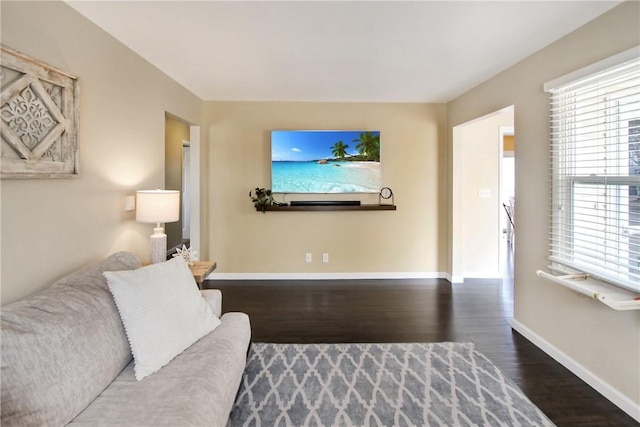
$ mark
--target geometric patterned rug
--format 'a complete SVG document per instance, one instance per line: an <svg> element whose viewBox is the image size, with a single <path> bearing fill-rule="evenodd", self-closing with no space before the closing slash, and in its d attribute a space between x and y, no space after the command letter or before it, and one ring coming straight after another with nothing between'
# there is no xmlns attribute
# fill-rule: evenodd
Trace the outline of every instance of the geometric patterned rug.
<svg viewBox="0 0 640 427"><path fill-rule="evenodd" d="M253 343L241 384L229 421L231 426L503 426L555 426L528 398L520 389L470 343L343 344L277 344Z"/></svg>

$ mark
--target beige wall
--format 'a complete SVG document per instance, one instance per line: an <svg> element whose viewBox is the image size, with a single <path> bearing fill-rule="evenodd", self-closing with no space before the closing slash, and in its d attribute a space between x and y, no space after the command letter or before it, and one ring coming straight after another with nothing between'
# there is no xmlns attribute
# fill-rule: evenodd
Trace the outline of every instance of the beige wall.
<svg viewBox="0 0 640 427"><path fill-rule="evenodd" d="M202 122L203 102L77 13L63 2L3 2L1 6L1 33L2 43L77 76L80 84L80 177L76 179L48 180L1 180L1 296L3 305L45 287L57 278L90 261L99 259L117 250L131 250L144 260L149 260L149 238L153 225L135 223L134 213L124 213L124 196L138 189L162 187L164 182L164 122L165 110L194 123Z"/></svg>
<svg viewBox="0 0 640 427"><path fill-rule="evenodd" d="M518 139L516 150L516 197L518 205L516 210L515 269L515 320L610 386L624 398L638 406L640 398L640 311L617 312L594 300L577 295L569 290L538 278L534 271L547 266L549 214L549 98L543 91L543 83L616 53L640 44L640 2L633 1L624 3L590 23L449 103L448 116L450 128L512 104L515 105L515 127ZM453 194L448 203L453 204Z"/></svg>
<svg viewBox="0 0 640 427"><path fill-rule="evenodd" d="M182 191L183 146L183 141L189 141L190 135L189 125L180 120L173 117L167 116L165 122L165 189ZM167 248L170 249L182 244L182 229L183 219L181 214L179 221L165 224L165 232L167 235Z"/></svg>
<svg viewBox="0 0 640 427"><path fill-rule="evenodd" d="M406 104L208 102L207 107L207 128L211 146L207 154L209 175L209 216L211 257L218 262L217 274L224 273L434 273L443 272L446 267L445 252L446 196L445 177L445 105ZM270 187L270 132L274 129L340 129L381 130L382 184L393 189L398 210L378 212L256 212L247 193L256 187ZM377 196L359 197L364 202L377 203ZM305 252L313 252L313 263L305 263ZM322 253L330 253L330 263L322 264ZM338 196L316 195L311 198L334 199Z"/></svg>

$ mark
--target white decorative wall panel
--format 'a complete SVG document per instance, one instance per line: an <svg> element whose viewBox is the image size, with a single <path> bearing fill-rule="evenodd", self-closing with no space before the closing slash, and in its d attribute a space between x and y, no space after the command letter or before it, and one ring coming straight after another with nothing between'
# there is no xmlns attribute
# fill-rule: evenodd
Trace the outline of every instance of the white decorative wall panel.
<svg viewBox="0 0 640 427"><path fill-rule="evenodd" d="M77 78L72 76L5 46L0 45L0 82L1 92L0 121L0 178L60 178L77 176L79 172L78 145L78 96L79 90Z"/></svg>

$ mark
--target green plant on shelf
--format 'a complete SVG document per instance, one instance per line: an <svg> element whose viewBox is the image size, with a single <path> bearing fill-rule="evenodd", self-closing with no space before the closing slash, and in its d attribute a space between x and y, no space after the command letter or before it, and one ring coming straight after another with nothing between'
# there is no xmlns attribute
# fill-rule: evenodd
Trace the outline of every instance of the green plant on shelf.
<svg viewBox="0 0 640 427"><path fill-rule="evenodd" d="M261 210L264 214L267 206L273 206L274 202L271 190L263 188L255 188L255 190L249 192L249 196L254 204L255 208Z"/></svg>

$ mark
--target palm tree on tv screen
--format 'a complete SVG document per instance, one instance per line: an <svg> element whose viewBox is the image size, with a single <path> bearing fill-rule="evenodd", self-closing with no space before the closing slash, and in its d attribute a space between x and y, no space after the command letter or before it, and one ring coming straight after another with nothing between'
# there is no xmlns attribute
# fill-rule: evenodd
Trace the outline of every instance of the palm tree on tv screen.
<svg viewBox="0 0 640 427"><path fill-rule="evenodd" d="M368 161L380 161L380 145L379 134L375 135L371 132L364 132L359 134L359 138L352 141L357 143L356 148L364 159Z"/></svg>
<svg viewBox="0 0 640 427"><path fill-rule="evenodd" d="M344 144L342 141L338 141L333 145L332 150L332 154L337 158L343 158L347 155L346 150L349 146Z"/></svg>

